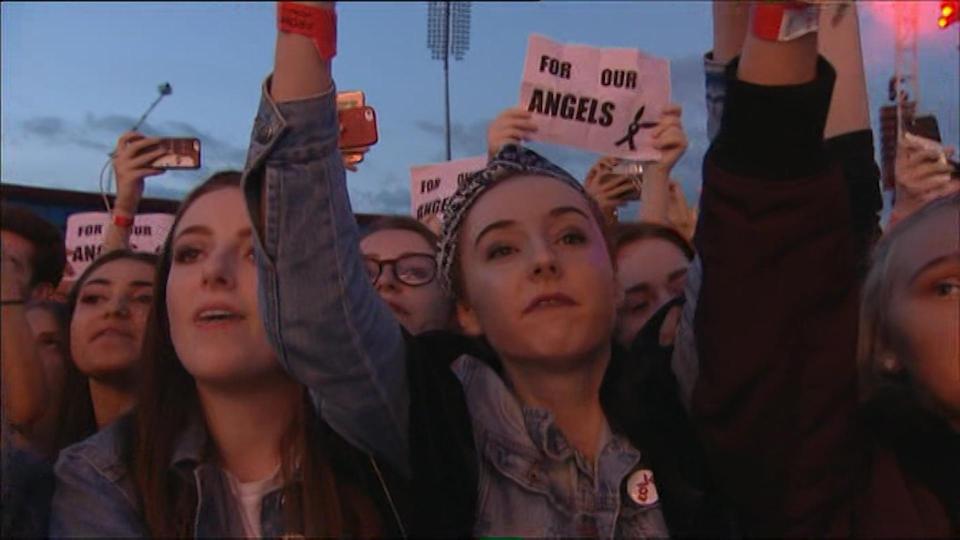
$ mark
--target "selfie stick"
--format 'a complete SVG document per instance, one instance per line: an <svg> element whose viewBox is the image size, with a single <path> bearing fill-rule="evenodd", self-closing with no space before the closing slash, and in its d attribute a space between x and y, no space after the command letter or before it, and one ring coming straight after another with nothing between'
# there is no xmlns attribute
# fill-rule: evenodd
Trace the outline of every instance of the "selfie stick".
<svg viewBox="0 0 960 540"><path fill-rule="evenodd" d="M167 81L158 86L158 91L160 95L156 98L131 129L131 131L135 131L139 128L159 102L166 96L172 94L172 86Z"/></svg>
<svg viewBox="0 0 960 540"><path fill-rule="evenodd" d="M111 188L112 174L108 176L105 189L104 174L108 172L109 168L116 151L108 153L108 158L101 170L99 178L99 186L104 205L109 214L111 211L111 206L107 194L107 190ZM130 130L135 132L141 126L152 111L164 97L172 94L172 85L166 81L158 86L159 95L151 104Z"/></svg>

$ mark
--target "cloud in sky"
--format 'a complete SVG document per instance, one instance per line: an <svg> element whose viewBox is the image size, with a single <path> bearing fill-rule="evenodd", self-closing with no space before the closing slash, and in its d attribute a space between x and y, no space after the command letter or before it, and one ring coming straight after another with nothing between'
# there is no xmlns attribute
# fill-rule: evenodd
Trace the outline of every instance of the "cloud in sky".
<svg viewBox="0 0 960 540"><path fill-rule="evenodd" d="M32 117L20 122L19 128L26 137L37 139L51 148L65 144L107 153L113 150L114 144L113 138L128 130L136 123L137 119L131 116L113 114L100 116L88 112L81 121L75 122L53 116ZM158 124L144 123L139 131L156 136L169 137L195 137L201 140L203 162L214 169L227 168L242 168L246 157L246 148L229 143L185 121L169 121Z"/></svg>
<svg viewBox="0 0 960 540"><path fill-rule="evenodd" d="M410 196L409 187L405 185L399 185L395 182L384 182L388 187L373 191L353 191L352 198L359 199L355 201L358 212L367 213L394 214L407 215L410 211Z"/></svg>
<svg viewBox="0 0 960 540"><path fill-rule="evenodd" d="M142 125L141 131L156 136L179 137L195 137L201 139L203 167L189 171L169 171L148 181L145 190L146 196L180 199L195 185L214 172L225 169L243 169L247 148L232 144L196 127L192 123L174 120L154 124L147 122ZM126 131L138 121L132 116L111 114L99 115L87 112L80 121L72 121L56 116L40 116L28 118L16 124L13 140L33 140L52 150L60 147L69 146L92 151L102 155L104 160L115 147L113 138Z"/></svg>

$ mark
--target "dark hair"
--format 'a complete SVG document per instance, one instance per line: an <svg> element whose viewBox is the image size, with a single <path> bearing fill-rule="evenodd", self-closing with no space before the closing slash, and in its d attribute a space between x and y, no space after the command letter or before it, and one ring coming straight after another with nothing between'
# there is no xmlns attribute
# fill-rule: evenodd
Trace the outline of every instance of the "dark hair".
<svg viewBox="0 0 960 540"><path fill-rule="evenodd" d="M41 283L50 283L55 289L62 279L66 262L65 246L61 232L55 225L44 219L25 207L11 205L5 202L0 207L0 229L14 233L28 240L34 247L34 255L30 262L31 268L31 273L28 285L32 288Z"/></svg>
<svg viewBox="0 0 960 540"><path fill-rule="evenodd" d="M616 226L613 239L614 252L617 253L626 246L638 241L648 239L662 239L676 246L684 255L688 261L692 261L695 254L694 248L687 239L673 228L655 223L642 222L640 223L621 223Z"/></svg>
<svg viewBox="0 0 960 540"><path fill-rule="evenodd" d="M195 381L178 357L172 340L166 302L167 280L171 270L173 237L178 224L192 204L204 195L220 190L241 187L241 172L225 171L213 175L189 194L181 205L161 252L154 289L154 302L148 319L143 346L141 383L132 436L131 452L127 459L137 490L147 530L154 537L192 537L197 500L194 487L168 471L177 439L184 427L196 418L203 422ZM303 392L302 406L282 444L286 451L281 469L284 477L285 499L300 502L302 523L292 523L291 511L285 516L288 528L302 527L301 532L308 537L341 536L348 526L366 530L379 524L363 523L357 516L370 505L346 486L342 492L325 453L325 445L319 439L318 421L307 393ZM293 463L299 463L302 482L291 482ZM215 452L215 448L209 446L207 452Z"/></svg>
<svg viewBox="0 0 960 540"><path fill-rule="evenodd" d="M66 309L68 316L64 332L66 347L64 373L64 384L58 423L54 437L55 448L58 450L84 439L98 431L89 386L89 377L79 371L71 354L70 341L70 326L80 293L87 280L100 268L110 263L121 260L130 260L140 262L155 267L158 259L157 254L124 250L115 250L104 254L92 262L73 285L67 299Z"/></svg>
<svg viewBox="0 0 960 540"><path fill-rule="evenodd" d="M420 236L436 251L439 240L436 234L425 225L412 217L399 215L385 215L374 219L364 227L361 235L361 239L383 230L400 230L412 232Z"/></svg>

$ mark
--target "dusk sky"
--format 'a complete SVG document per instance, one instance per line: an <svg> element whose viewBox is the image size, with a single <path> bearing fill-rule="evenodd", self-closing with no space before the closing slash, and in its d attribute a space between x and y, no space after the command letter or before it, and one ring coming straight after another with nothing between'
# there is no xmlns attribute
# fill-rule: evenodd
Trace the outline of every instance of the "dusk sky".
<svg viewBox="0 0 960 540"><path fill-rule="evenodd" d="M262 80L271 69L275 36L275 6L270 3L2 3L0 90L2 125L0 178L4 182L97 192L99 173L118 136L132 125L157 94L157 85L169 81L174 91L155 110L143 131L151 135L196 136L203 140L205 167L199 171L171 173L148 180L148 195L178 197L215 169L242 167ZM675 172L689 196L696 197L706 137L702 56L713 43L710 2L613 2L472 3L471 47L463 61L452 63L451 78L454 159L485 153L485 126L501 110L517 103L527 36L536 32L560 41L602 46L631 47L671 60L673 99L684 106L684 123L692 145ZM347 176L357 211L406 213L409 209L409 166L444 159L442 66L426 49L427 3L344 3L339 3L339 53L333 64L339 90L362 89L378 114L380 139L358 171ZM945 143L956 145L960 139L958 25L945 32L936 29L937 1L920 2L920 110L938 114ZM887 100L887 81L893 70L893 33L889 3L859 3L872 113ZM533 146L582 178L596 156L551 145Z"/></svg>

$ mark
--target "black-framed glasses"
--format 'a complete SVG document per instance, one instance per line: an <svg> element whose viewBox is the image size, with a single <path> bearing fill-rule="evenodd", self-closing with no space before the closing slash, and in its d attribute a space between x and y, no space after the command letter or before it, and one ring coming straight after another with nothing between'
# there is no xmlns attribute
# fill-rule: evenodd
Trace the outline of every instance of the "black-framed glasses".
<svg viewBox="0 0 960 540"><path fill-rule="evenodd" d="M426 285L435 279L437 271L436 261L433 255L413 253L396 258L380 260L367 257L364 258L364 267L372 283L376 284L383 272L385 266L390 266L396 280L406 285L414 287Z"/></svg>

